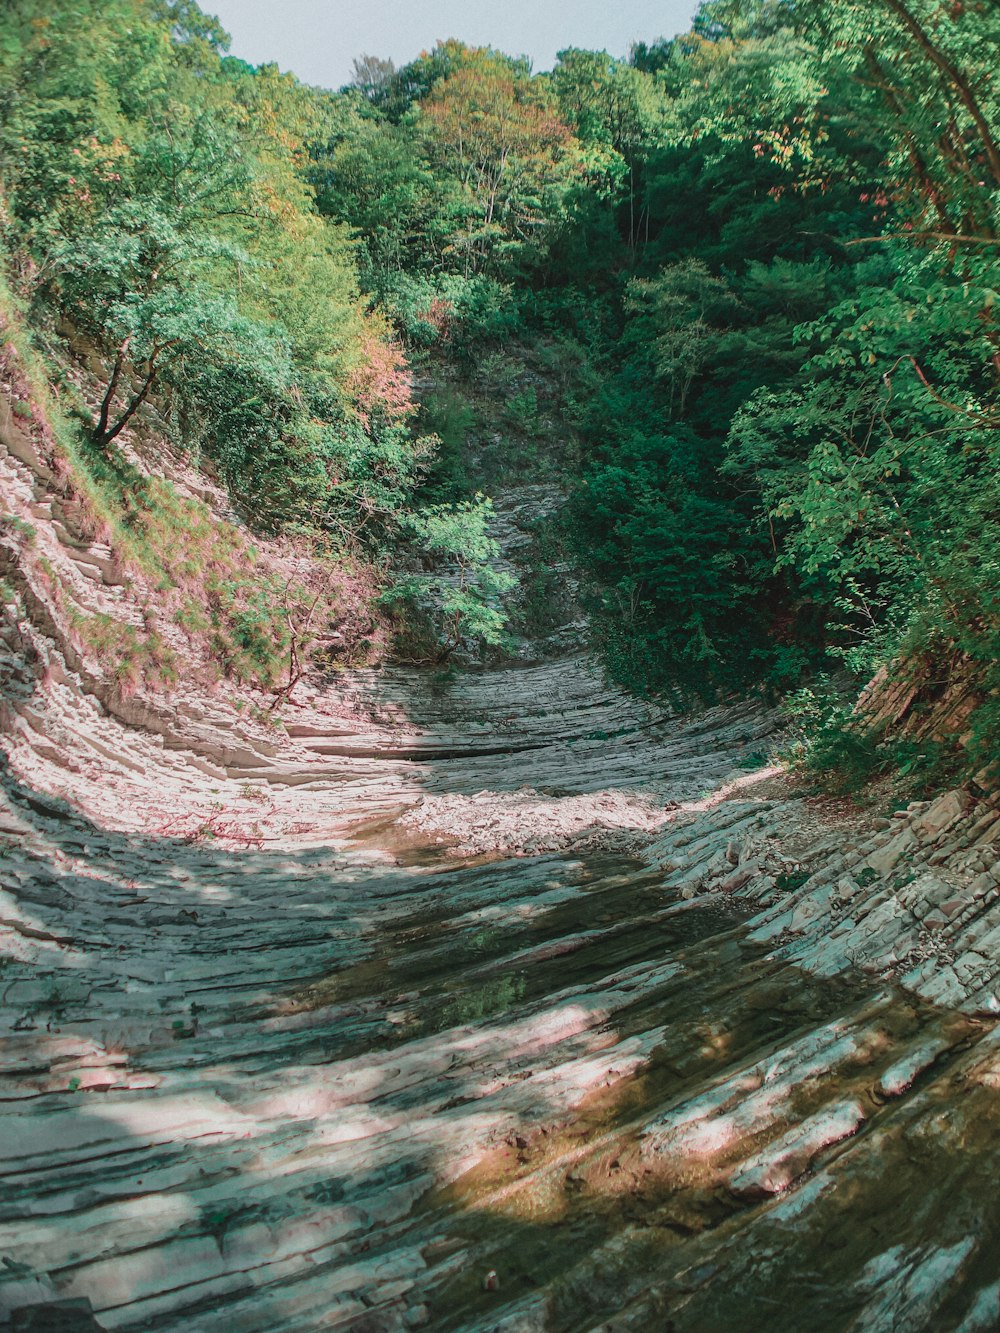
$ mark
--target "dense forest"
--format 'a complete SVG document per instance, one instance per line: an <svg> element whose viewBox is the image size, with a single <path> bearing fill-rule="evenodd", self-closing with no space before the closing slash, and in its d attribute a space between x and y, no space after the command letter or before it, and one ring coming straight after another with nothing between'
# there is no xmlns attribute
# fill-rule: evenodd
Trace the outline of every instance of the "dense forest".
<svg viewBox="0 0 1000 1333"><path fill-rule="evenodd" d="M221 478L244 525L378 571L387 606L417 589L437 599L437 637L446 652L465 636L502 647L506 580L490 567L488 468L468 466L469 404L491 398L513 433L555 457L570 498L559 536L588 574L590 612L611 674L633 690L701 695L761 688L793 697L808 719L814 762L865 769L942 761L941 746L861 734L849 718L859 691L885 665L931 697L957 675L974 684L979 703L968 724L975 769L1000 760L1000 563L998 239L1000 235L1000 11L991 0L705 0L689 34L634 46L627 58L567 47L550 73L503 53L442 40L407 66L362 56L350 87L328 92L228 56L225 32L189 0L11 0L0 27L0 240L7 326L43 364L85 520L178 584L179 531L202 522L164 485L139 484L122 444L138 429L154 433ZM195 572L226 669L269 678L271 637L286 649L295 614L310 615L319 593L272 583L217 564ZM400 550L463 563L459 582L416 574L391 584ZM203 615L192 596L179 613Z"/></svg>

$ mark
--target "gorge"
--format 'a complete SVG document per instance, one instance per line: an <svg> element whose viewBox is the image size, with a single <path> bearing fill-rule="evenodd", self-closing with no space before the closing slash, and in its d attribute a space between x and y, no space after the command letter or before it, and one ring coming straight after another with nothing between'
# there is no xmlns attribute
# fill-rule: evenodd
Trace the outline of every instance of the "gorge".
<svg viewBox="0 0 1000 1333"><path fill-rule="evenodd" d="M999 1327L1000 795L996 787L995 250L998 96L988 68L1000 29L987 5L708 2L688 34L618 59L568 48L550 76L496 53L445 41L401 71L371 60L335 95L229 58L215 21L192 5L16 3L0 24L0 997L0 1326L15 1330L480 1331L986 1333ZM482 135L478 174L463 157L470 124ZM861 254L873 226L892 254ZM951 121L927 123L943 87ZM496 150L494 112L514 136Z"/></svg>

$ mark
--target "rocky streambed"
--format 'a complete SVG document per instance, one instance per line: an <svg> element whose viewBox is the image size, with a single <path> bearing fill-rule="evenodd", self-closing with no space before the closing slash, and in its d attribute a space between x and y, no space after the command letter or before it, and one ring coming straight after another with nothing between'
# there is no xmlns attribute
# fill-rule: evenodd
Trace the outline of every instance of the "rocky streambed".
<svg viewBox="0 0 1000 1333"><path fill-rule="evenodd" d="M990 1330L1000 1323L997 977L1000 881L997 806L956 791L875 825L799 797L762 760L773 718L749 705L682 721L610 693L583 658L553 665L465 676L445 689L396 675L352 683L369 705L326 735L306 700L290 726L300 751L215 758L216 827L163 826L160 815L198 816L185 766L208 761L173 745L157 786L149 779L157 739L122 726L108 780L128 818L82 813L87 760L109 733L78 727L60 798L51 794L65 697L36 690L26 708L32 725L12 732L0 827L3 1041L0 1093L0 1308L12 1329L477 1330ZM157 807L154 830L136 828L136 792Z"/></svg>
<svg viewBox="0 0 1000 1333"><path fill-rule="evenodd" d="M0 1325L16 1330L299 1331L671 1329L704 1333L990 1330L1000 1327L1000 1210L996 1190L1000 1093L1000 812L996 803L960 790L882 818L802 798L769 760L775 717L750 702L685 719L609 690L592 662L554 637L543 660L444 679L402 670L361 672L298 690L274 729L181 680L170 699L123 698L76 654L53 591L5 536L1 560L26 612L0 625ZM79 614L136 615L100 552L60 531L46 475L23 440L0 464L6 494L37 527L35 546ZM530 488L499 505L507 552L518 551L519 515L545 500Z"/></svg>

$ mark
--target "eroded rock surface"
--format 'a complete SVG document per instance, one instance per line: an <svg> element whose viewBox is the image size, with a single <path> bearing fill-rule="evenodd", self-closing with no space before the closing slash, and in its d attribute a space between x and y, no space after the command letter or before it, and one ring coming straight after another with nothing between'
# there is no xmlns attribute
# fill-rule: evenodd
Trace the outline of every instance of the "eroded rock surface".
<svg viewBox="0 0 1000 1333"><path fill-rule="evenodd" d="M993 807L958 794L913 809L875 833L823 823L789 792L737 766L770 723L751 708L684 722L608 699L616 725L594 727L579 663L563 704L525 721L506 749L474 722L475 686L463 695L465 718L446 725L449 702L429 694L396 747L374 758L378 722L350 737L299 736L315 757L303 782L273 782L261 840L104 827L7 773L0 913L5 942L0 1301L13 1320L63 1303L106 1329L525 1328L983 1328L995 1301L998 1206L988 1182L995 1167L1000 1050L992 1034ZM145 771L115 776L133 803L139 781L180 820L200 810L199 782L173 783L186 758L181 751L155 784ZM896 883L871 864L907 834ZM379 709L395 706L403 685L387 678ZM125 729L135 754L156 741ZM601 846L601 837L625 832L628 847Z"/></svg>
<svg viewBox="0 0 1000 1333"><path fill-rule="evenodd" d="M6 756L0 822L1 1053L0 1074L0 1315L12 1327L276 1333L330 1329L586 1330L988 1330L1000 1320L998 1164L1000 873L998 805L955 791L881 821L805 802L768 762L775 718L753 703L683 719L615 693L582 654L439 681L408 671L356 673L325 689L301 690L272 731L182 684L168 705L102 693L46 624L44 598L30 622L8 626L0 647ZM74 576L107 590L99 553L73 548ZM8 465L28 504L31 480Z"/></svg>

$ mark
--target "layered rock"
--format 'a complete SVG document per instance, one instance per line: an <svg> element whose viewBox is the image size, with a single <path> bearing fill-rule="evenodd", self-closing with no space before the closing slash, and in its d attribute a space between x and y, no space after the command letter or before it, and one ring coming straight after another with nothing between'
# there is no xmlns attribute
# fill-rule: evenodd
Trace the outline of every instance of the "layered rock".
<svg viewBox="0 0 1000 1333"><path fill-rule="evenodd" d="M185 680L169 698L121 697L79 655L12 529L4 547L26 614L8 617L2 641L4 794L0 817L0 1059L0 1311L11 1327L260 1331L449 1329L904 1330L991 1330L999 1322L997 1164L998 805L965 790L880 819L805 800L768 761L776 718L753 702L683 718L615 692L584 653L440 680L410 670L371 670L303 684L272 728ZM6 492L37 519L41 553L84 605L129 604L104 550L61 533L34 441L0 459ZM524 494L500 514L510 558L543 496Z"/></svg>

